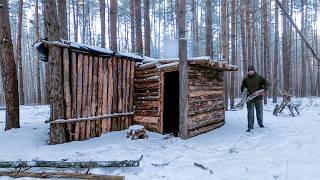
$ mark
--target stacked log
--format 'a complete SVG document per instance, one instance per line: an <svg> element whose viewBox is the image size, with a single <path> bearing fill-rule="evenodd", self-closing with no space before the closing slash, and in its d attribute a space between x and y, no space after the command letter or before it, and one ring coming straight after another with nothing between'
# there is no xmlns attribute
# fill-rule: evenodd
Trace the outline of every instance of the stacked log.
<svg viewBox="0 0 320 180"><path fill-rule="evenodd" d="M163 92L161 92L161 79L160 81L161 74L160 70L156 67L160 64L157 62L149 62L151 63L144 64L136 67L134 83L135 84L134 95L134 107L135 113L134 120L134 124L141 124L147 129L151 131L161 132L162 128L160 124L161 120L160 121L161 115L161 104L160 97Z"/></svg>
<svg viewBox="0 0 320 180"><path fill-rule="evenodd" d="M189 91L188 104L189 108L188 117L189 137L204 133L222 126L224 123L224 113L225 115L224 106L224 95L223 86L224 88L223 79L223 71L218 71L198 65L189 65L188 74L188 85Z"/></svg>
<svg viewBox="0 0 320 180"><path fill-rule="evenodd" d="M79 121L68 121L65 123L51 123L51 128L58 128L63 129L64 135L63 142L58 141L50 142L54 144L72 141L84 140L99 136L104 133L116 130L122 130L128 128L132 123L132 117L130 114L133 110L134 77L135 67L135 62L131 59L127 59L124 57L101 57L87 53L86 54L74 51L65 47L61 48L63 67L63 79L65 106L60 108L65 108L65 120L76 119L82 119ZM95 118L93 117L104 116L105 118Z"/></svg>

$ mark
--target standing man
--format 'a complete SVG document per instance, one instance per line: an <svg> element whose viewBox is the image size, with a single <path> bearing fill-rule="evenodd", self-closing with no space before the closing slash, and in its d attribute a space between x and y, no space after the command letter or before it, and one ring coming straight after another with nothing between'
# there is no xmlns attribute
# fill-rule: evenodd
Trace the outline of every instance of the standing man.
<svg viewBox="0 0 320 180"><path fill-rule="evenodd" d="M267 80L263 77L257 74L254 67L252 65L248 67L248 75L242 82L241 89L241 93L246 87L249 93L248 95L250 95L259 90L264 89L259 95L247 103L248 115L248 128L247 132L250 132L254 127L254 108L255 106L258 125L262 128L264 128L263 121L263 107L262 103L263 97L266 93L269 85L268 84Z"/></svg>

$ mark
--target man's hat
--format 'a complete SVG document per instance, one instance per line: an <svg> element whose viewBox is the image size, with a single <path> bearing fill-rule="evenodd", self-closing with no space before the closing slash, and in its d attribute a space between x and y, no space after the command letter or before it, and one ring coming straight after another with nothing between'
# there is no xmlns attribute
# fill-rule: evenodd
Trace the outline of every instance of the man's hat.
<svg viewBox="0 0 320 180"><path fill-rule="evenodd" d="M253 65L251 65L248 67L248 71L252 71L251 70L255 71L255 69Z"/></svg>

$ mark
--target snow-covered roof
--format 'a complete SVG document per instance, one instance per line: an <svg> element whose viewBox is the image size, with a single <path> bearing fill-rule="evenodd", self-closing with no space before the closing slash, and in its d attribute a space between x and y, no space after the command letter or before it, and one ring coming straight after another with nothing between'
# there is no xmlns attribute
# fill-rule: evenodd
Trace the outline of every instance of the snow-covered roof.
<svg viewBox="0 0 320 180"><path fill-rule="evenodd" d="M233 65L229 64L225 61L216 61L212 60L210 56L203 56L201 57L191 57L187 59L189 65L199 65L207 67L215 70L224 71L236 71L238 70L238 66ZM173 70L171 69L178 68L179 64L179 60L178 58L164 59L156 59L148 57L144 57L143 64L141 66L157 62L157 69L159 69L163 71L165 71L168 69Z"/></svg>
<svg viewBox="0 0 320 180"><path fill-rule="evenodd" d="M55 45L57 46L66 47L72 50L88 53L98 56L112 56L121 57L136 61L137 62L142 62L143 60L143 58L137 54L132 53L116 52L109 49L89 45L76 42L66 41L67 40L55 41L51 41L41 40L35 44L35 47L39 47L40 45L44 43L45 44Z"/></svg>

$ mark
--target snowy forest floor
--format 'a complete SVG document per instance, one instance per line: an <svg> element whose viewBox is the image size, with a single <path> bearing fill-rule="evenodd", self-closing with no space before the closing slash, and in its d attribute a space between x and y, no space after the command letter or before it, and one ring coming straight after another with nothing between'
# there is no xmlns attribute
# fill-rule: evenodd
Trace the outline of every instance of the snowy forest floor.
<svg viewBox="0 0 320 180"><path fill-rule="evenodd" d="M133 141L126 138L126 130L104 134L101 137L79 142L74 142L58 145L46 145L50 125L43 122L49 118L49 106L21 106L21 128L4 132L4 123L5 111L0 111L0 160L58 160L67 159L71 161L110 160L136 160L142 155L144 156L138 168L108 168L92 169L90 173L97 174L122 175L129 179L174 179L178 180L187 179L252 180L277 179L282 180L319 179L320 155L320 98L296 100L301 102L300 110L301 116L291 117L287 110L277 117L272 115L274 104L270 103L264 107L264 123L266 128L260 129L255 120L255 129L248 134L245 130L247 129L246 108L240 111L232 111L226 112L226 124L220 128L199 136L184 140L175 137L167 139L165 135L148 132L149 138L147 139ZM214 174L194 166L194 162L202 164L212 170ZM83 172L87 169L75 169L70 172ZM152 164L167 164L162 166L156 166ZM32 171L42 171L42 169L35 169ZM7 179L7 177L0 177L0 179Z"/></svg>

